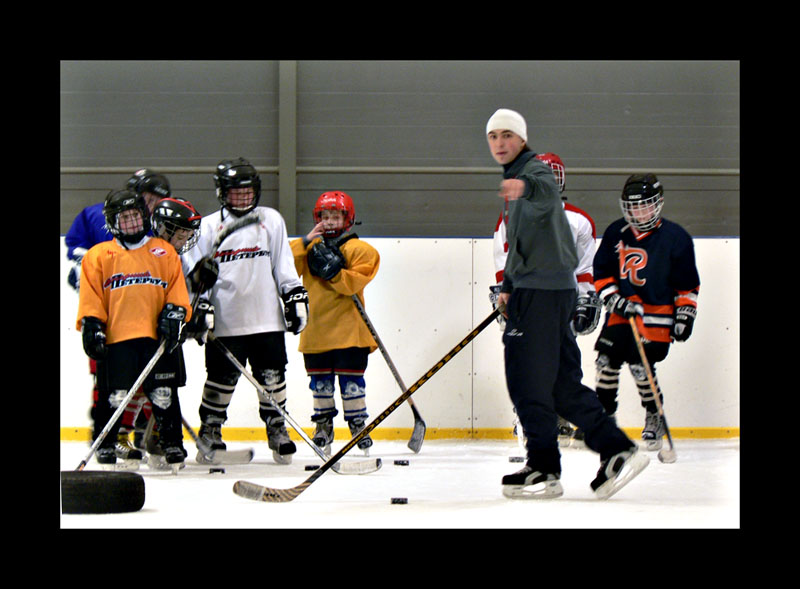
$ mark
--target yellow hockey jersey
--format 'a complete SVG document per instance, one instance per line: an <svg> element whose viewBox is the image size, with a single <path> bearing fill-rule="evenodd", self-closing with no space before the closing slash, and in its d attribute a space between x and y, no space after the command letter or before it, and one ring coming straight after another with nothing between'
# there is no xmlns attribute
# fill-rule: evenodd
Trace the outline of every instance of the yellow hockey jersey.
<svg viewBox="0 0 800 589"><path fill-rule="evenodd" d="M298 350L303 353L318 353L351 347L367 347L372 352L378 348L356 307L351 295L357 294L364 305L364 287L376 276L380 263L379 253L374 247L356 237L348 239L339 247L345 259L345 267L330 281L311 275L307 261L307 252L322 238L317 238L304 248L302 237L290 242L297 270L309 295L309 317L307 327L301 332Z"/></svg>
<svg viewBox="0 0 800 589"><path fill-rule="evenodd" d="M187 308L186 322L191 318L190 301L180 259L172 245L162 239L153 237L136 249L125 249L114 239L94 245L82 259L78 312L76 327L80 331L83 317L95 317L106 324L106 344L144 337L157 339L157 319L167 302Z"/></svg>

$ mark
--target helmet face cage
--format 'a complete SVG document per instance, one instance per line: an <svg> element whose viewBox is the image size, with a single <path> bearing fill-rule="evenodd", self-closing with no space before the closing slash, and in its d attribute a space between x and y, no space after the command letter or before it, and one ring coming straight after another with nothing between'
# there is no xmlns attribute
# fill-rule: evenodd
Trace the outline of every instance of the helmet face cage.
<svg viewBox="0 0 800 589"><path fill-rule="evenodd" d="M338 237L349 230L355 223L355 211L354 204L350 196L341 191L330 191L322 194L317 200L313 212L313 219L315 224L322 222L322 211L342 211L344 221L341 228L323 231L323 236L331 238Z"/></svg>
<svg viewBox="0 0 800 589"><path fill-rule="evenodd" d="M631 175L626 182L620 201L621 208L624 219L637 230L643 232L654 229L660 223L661 213L663 206L663 188L654 174L644 175Z"/></svg>
<svg viewBox="0 0 800 589"><path fill-rule="evenodd" d="M217 197L221 205L237 216L243 215L253 210L259 203L261 192L261 185L260 178L255 168L243 157L236 160L227 160L219 163L213 176L217 190ZM229 200L229 190L239 188L253 188L253 198L245 207L232 204Z"/></svg>
<svg viewBox="0 0 800 589"><path fill-rule="evenodd" d="M124 242L135 243L141 240L152 228L145 201L142 195L128 190L111 191L106 198L103 209L103 213L106 220L106 226L112 235ZM134 229L127 227L125 222L121 222L120 215L128 210L135 210L139 212L141 219L141 224Z"/></svg>
<svg viewBox="0 0 800 589"><path fill-rule="evenodd" d="M546 153L544 154L537 154L535 157L550 166L554 174L560 192L564 193L565 187L565 166L559 155L552 153Z"/></svg>
<svg viewBox="0 0 800 589"><path fill-rule="evenodd" d="M201 216L196 210L191 203L183 199L175 198L169 198L158 201L152 216L153 231L155 235L170 242L175 248L179 255L189 251L196 243L200 235ZM177 230L182 232L176 236Z"/></svg>

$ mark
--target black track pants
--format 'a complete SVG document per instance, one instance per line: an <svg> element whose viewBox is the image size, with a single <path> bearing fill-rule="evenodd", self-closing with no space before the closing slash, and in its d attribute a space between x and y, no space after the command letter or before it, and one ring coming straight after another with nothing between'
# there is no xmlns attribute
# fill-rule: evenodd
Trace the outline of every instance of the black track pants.
<svg viewBox="0 0 800 589"><path fill-rule="evenodd" d="M606 414L594 391L583 384L580 350L568 325L577 295L574 290L549 290L515 289L508 302L508 318L504 334L506 379L510 397L527 438L528 463L544 472L560 472L560 456L557 439L557 415L561 416L583 430L587 447L601 454L603 460L634 445Z"/></svg>

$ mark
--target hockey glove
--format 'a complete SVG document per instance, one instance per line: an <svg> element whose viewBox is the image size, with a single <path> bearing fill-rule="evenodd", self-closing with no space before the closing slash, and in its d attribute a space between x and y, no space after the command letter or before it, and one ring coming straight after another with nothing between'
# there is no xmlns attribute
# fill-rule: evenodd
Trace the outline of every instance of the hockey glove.
<svg viewBox="0 0 800 589"><path fill-rule="evenodd" d="M67 280L69 285L77 292L79 292L80 286L81 265L73 265L69 271Z"/></svg>
<svg viewBox="0 0 800 589"><path fill-rule="evenodd" d="M308 320L308 292L301 286L299 286L282 295L284 306L285 321L288 330L294 334L298 334L306 327Z"/></svg>
<svg viewBox="0 0 800 589"><path fill-rule="evenodd" d="M219 263L212 258L205 257L200 260L190 272L189 277L192 291L202 293L213 287L217 280L219 272Z"/></svg>
<svg viewBox="0 0 800 589"><path fill-rule="evenodd" d="M311 274L325 280L330 280L336 276L345 265L345 261L343 255L337 246L327 244L324 240L314 244L308 253L307 260Z"/></svg>
<svg viewBox="0 0 800 589"><path fill-rule="evenodd" d="M105 329L105 325L97 318L93 317L84 317L82 321L82 338L84 351L92 360L100 360L104 359L107 353Z"/></svg>
<svg viewBox="0 0 800 589"><path fill-rule="evenodd" d="M502 284L498 284L496 285L489 286L490 293L489 295L489 299L492 305L493 309L497 310L498 306L498 299L500 291ZM496 318L497 322L500 326L503 330L507 319L500 313Z"/></svg>
<svg viewBox="0 0 800 589"><path fill-rule="evenodd" d="M682 342L688 340L692 333L693 326L696 316L697 311L695 307L691 306L681 306L676 309L672 331L672 337L675 341Z"/></svg>
<svg viewBox="0 0 800 589"><path fill-rule="evenodd" d="M181 329L186 316L186 309L181 306L167 303L160 314L157 323L157 332L166 342L166 352L170 353L176 349L180 343Z"/></svg>
<svg viewBox="0 0 800 589"><path fill-rule="evenodd" d="M201 298L198 302L190 320L185 326L182 332L182 342L189 338L193 338L202 346L207 340L208 331L214 329L214 306L206 299Z"/></svg>
<svg viewBox="0 0 800 589"><path fill-rule="evenodd" d="M608 312L620 315L626 318L633 317L644 314L644 309L642 304L630 301L617 293L613 293L605 299L604 304Z"/></svg>
<svg viewBox="0 0 800 589"><path fill-rule="evenodd" d="M592 333L598 325L601 313L601 304L598 296L594 291L590 291L587 295L581 295L577 299L571 322L573 332L577 335L586 335Z"/></svg>

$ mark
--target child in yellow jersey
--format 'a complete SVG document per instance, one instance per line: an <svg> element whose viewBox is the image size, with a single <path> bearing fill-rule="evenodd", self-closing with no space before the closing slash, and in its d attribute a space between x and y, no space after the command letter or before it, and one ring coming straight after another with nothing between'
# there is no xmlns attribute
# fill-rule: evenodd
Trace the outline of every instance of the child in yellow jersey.
<svg viewBox="0 0 800 589"><path fill-rule="evenodd" d="M143 196L127 190L113 191L106 197L103 212L114 239L94 245L84 256L81 265L81 286L76 327L82 331L84 351L97 362L98 396L94 436L100 433L157 349L161 337L167 341L166 351L143 384L144 393L151 402L167 463L182 466L185 455L182 445L181 413L173 384L180 381L182 367L175 352L178 345L182 324L191 318L190 302L180 259L172 245L163 239L148 236L150 220ZM114 448L119 425L117 421L94 453L99 464L114 469L116 462Z"/></svg>
<svg viewBox="0 0 800 589"><path fill-rule="evenodd" d="M296 267L309 296L309 315L307 328L300 334L299 350L303 355L313 397L314 412L311 419L317 425L312 439L319 447L328 448L333 440L333 419L338 413L334 398L335 380L338 376L344 416L352 435L356 435L364 428L367 417L364 376L369 354L377 349L377 344L362 319L352 299L355 294L364 302L364 288L376 275L381 261L377 250L353 233L347 233L355 223L355 209L351 197L340 190L321 194L313 211L315 226L305 237L292 240L291 245ZM358 445L366 454L374 442L366 435Z"/></svg>

